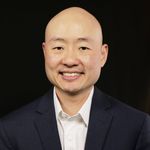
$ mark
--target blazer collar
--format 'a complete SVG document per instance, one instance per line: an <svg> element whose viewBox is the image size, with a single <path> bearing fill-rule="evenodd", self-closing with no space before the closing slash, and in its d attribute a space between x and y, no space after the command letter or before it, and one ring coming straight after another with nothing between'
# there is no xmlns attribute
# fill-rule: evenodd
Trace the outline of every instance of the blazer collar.
<svg viewBox="0 0 150 150"><path fill-rule="evenodd" d="M94 94L93 96L91 110L89 124L86 141L85 146L85 150L92 150L90 149L98 150L102 150L103 148L104 142L113 118L109 110L111 108L111 104L108 99L109 99L106 95L102 93L99 89L95 87L94 90ZM55 114L53 98L53 90L51 87L50 91L42 97L38 106L37 111L37 115L35 121L35 125L39 134L40 137L43 144L44 150L48 150L50 149L57 150L61 150L61 146L58 132L56 119Z"/></svg>
<svg viewBox="0 0 150 150"><path fill-rule="evenodd" d="M108 97L95 87L95 89L93 97L91 111L89 125L88 129L86 142L85 146L85 150L92 150L90 149L98 150L102 150L103 148L105 139L112 121L112 116L110 112L109 114L109 109L111 108L111 104L108 99L109 99Z"/></svg>
<svg viewBox="0 0 150 150"><path fill-rule="evenodd" d="M56 122L54 106L53 99L53 91L51 87L50 91L43 96L42 99L41 99L36 112L37 112L37 114L35 120L35 126L41 139L41 143L43 144L44 150L51 150L49 149L56 150L61 150L61 145L57 128L57 122Z"/></svg>

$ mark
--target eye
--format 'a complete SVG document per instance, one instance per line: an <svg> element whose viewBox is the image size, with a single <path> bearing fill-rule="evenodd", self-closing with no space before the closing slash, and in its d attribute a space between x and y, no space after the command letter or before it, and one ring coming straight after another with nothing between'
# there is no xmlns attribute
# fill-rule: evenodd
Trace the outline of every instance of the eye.
<svg viewBox="0 0 150 150"><path fill-rule="evenodd" d="M63 50L63 47L53 47L55 48L51 48L54 50Z"/></svg>
<svg viewBox="0 0 150 150"><path fill-rule="evenodd" d="M78 49L82 50L90 50L88 49L90 48L83 46Z"/></svg>

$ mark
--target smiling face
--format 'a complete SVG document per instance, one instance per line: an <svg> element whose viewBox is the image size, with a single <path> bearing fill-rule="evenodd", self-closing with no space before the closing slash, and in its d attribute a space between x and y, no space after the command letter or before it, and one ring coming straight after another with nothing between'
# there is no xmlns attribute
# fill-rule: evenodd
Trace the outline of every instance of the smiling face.
<svg viewBox="0 0 150 150"><path fill-rule="evenodd" d="M101 69L105 63L107 56L107 45L102 45L102 37L101 28L97 20L90 14L84 10L79 8L71 8L63 11L50 20L46 28L45 37L45 42L43 42L43 48L45 60L45 67L47 76L49 80L56 88L60 92L71 94L75 94L88 91L95 84L98 79L100 75Z"/></svg>

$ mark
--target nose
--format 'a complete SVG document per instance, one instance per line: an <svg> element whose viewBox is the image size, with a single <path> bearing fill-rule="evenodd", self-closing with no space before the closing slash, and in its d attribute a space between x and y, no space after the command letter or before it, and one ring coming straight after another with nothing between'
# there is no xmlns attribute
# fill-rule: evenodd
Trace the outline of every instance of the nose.
<svg viewBox="0 0 150 150"><path fill-rule="evenodd" d="M69 49L67 52L67 49L64 53L62 61L62 64L68 67L71 67L78 66L79 62L79 60L76 53L74 49Z"/></svg>

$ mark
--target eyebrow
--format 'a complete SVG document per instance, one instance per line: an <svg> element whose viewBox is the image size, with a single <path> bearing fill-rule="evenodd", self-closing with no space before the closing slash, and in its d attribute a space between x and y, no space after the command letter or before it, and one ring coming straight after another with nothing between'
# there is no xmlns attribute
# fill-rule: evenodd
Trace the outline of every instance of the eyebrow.
<svg viewBox="0 0 150 150"><path fill-rule="evenodd" d="M80 37L75 40L78 42L83 42L81 41L86 42L92 41L92 38L88 37ZM49 39L48 42L55 41L66 42L67 40L63 38L59 37L53 37Z"/></svg>

